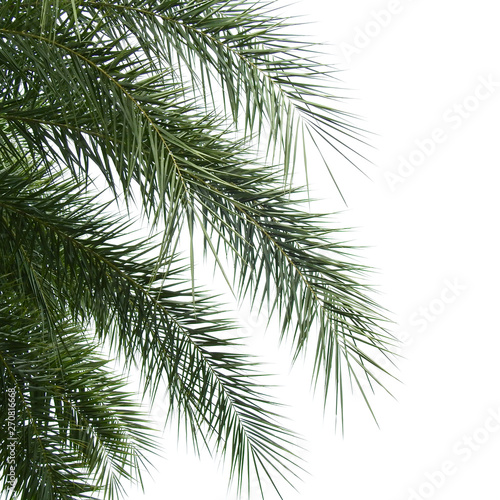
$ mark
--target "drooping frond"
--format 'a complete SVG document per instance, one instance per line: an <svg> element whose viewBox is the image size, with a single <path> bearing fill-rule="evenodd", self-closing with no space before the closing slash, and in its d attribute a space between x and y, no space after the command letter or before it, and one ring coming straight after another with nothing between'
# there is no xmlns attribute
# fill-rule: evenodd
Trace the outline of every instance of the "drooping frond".
<svg viewBox="0 0 500 500"><path fill-rule="evenodd" d="M92 321L97 334L123 355L126 363L138 365L143 376L144 386L154 395L162 378L169 387L171 411L187 422L195 440L200 436L208 444L212 443L230 461L232 473L242 489L249 467L255 467L258 474L267 473L270 467L281 473L294 470L294 436L281 425L275 407L256 380L252 363L234 350L235 344L227 335L233 327L222 315L220 310L201 292L197 291L194 303L188 275L177 265L175 257L166 257L159 268L156 259L145 258L149 245L142 241L131 243L115 242L118 235L123 236L123 224L102 215L104 207L96 206L69 181L51 176L40 166L30 178L16 166L0 171L0 215L3 252L13 257L5 279L17 277L17 295L31 295L48 324L44 333L58 340L56 317L64 311L77 323L84 325Z"/></svg>
<svg viewBox="0 0 500 500"><path fill-rule="evenodd" d="M40 500L51 499L96 498L91 495L101 490L110 498L119 498L123 492L123 478L138 479L144 471L145 452L155 448L148 426L147 415L141 413L131 394L124 390L124 382L111 374L106 361L98 356L95 347L87 342L81 330L63 318L49 327L34 305L24 298L4 278L0 279L0 388L1 394L2 442L11 446L1 446L2 475L5 482L12 464L16 481L14 490L21 500L32 500L34 491Z"/></svg>
<svg viewBox="0 0 500 500"><path fill-rule="evenodd" d="M0 276L6 291L1 305L6 316L12 310L12 328L38 331L42 348L56 351L65 336L75 350L88 352L89 332L109 344L128 366L136 365L153 397L164 380L168 386L171 413L185 421L194 438L221 452L229 460L231 473L241 489L253 471L273 482L278 475L289 481L300 467L292 444L296 437L281 425L274 401L256 380L253 359L238 353L235 327L218 304L218 298L196 286L195 242L198 234L239 297L248 296L258 306L267 301L281 319L281 338L291 335L296 358L308 348L314 350L314 380L325 382L325 395L334 384L338 410L342 411L344 380L356 384L366 400L363 378L371 387L385 371L376 359L390 354L392 338L384 327L384 317L366 284L366 267L353 263L355 250L338 230L330 228L325 215L308 213L300 190L291 185L295 163L309 144L324 144L352 160L351 140L360 136L349 115L337 107L338 97L332 94L332 72L315 61L316 46L288 33L294 24L278 19L274 2L231 0L216 1L80 0L8 0L0 3ZM97 173L116 204L123 199L130 210L136 204L152 231L162 231L159 240L131 240L129 215L109 217L112 204L102 204L93 197L91 187ZM33 324L24 329L17 308L33 307ZM72 457L67 471L77 482L85 481ZM181 254L181 234L187 234L189 250ZM101 475L99 485L118 483ZM230 268L219 255L224 249ZM104 455L94 455L96 467ZM267 157L260 155L267 144Z"/></svg>

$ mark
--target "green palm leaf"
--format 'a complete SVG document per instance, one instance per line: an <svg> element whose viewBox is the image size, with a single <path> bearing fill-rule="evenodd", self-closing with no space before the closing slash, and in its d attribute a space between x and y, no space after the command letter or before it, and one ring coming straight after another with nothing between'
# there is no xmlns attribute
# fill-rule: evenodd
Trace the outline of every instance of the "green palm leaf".
<svg viewBox="0 0 500 500"><path fill-rule="evenodd" d="M277 414L272 403L263 404L268 398L254 379L253 368L244 355L231 352L235 343L224 334L233 327L201 292L196 291L195 308L192 302L192 291L174 257L166 258L167 271L158 268L157 261L141 258L148 249L147 242L113 244L113 240L123 233L123 224L100 215L106 207L96 206L69 181L55 178L39 167L32 178L23 176L17 165L0 172L0 208L5 255L11 255L17 269L13 277L7 271L14 266L6 261L6 280L18 276L16 295L30 295L46 319L48 334L61 342L57 327L57 316L65 312L77 323L84 325L92 319L96 333L124 356L127 365L138 364L144 378L144 385L154 396L162 378L168 381L171 410L177 413L179 420L186 417L195 442L199 434L206 443L213 442L223 455L231 456L231 469L242 488L245 470L253 460L258 470L270 467L293 470L293 435L276 421Z"/></svg>
<svg viewBox="0 0 500 500"><path fill-rule="evenodd" d="M351 160L361 133L331 94L332 70L316 63L316 46L285 33L294 25L277 17L273 2L224 1L68 0L62 1L8 0L0 5L0 259L3 384L14 384L22 401L23 450L35 458L20 473L19 491L27 498L38 488L46 498L80 498L101 488L108 497L120 496L120 477L138 477L141 460L151 444L145 420L122 388L122 381L109 374L93 343L108 345L127 368L138 367L143 388L154 397L166 381L170 405L165 418L175 416L190 429L195 447L201 442L226 457L240 492L256 472L260 484L265 477L279 490L278 477L290 482L300 471L295 435L282 424L281 409L262 382L257 361L239 352L239 335L217 296L196 286L198 236L238 298L248 297L257 308L267 302L281 320L281 338L291 337L295 359L309 348L314 356L313 380L324 383L326 397L334 383L338 411L342 413L345 378L357 385L369 405L362 377L373 387L386 372L377 360L391 354L392 338L385 327L385 319L366 282L367 268L353 262L357 250L346 241L341 230L331 228L326 215L309 213L303 191L292 185L292 174L299 159L297 152L315 144L329 146ZM132 211L137 208L159 238L134 238ZM104 193L96 197L93 182L106 186ZM123 201L128 212L110 216Z"/></svg>
<svg viewBox="0 0 500 500"><path fill-rule="evenodd" d="M3 464L12 464L12 453L17 459L15 463L16 491L21 499L32 499L34 491L40 499L56 499L80 498L102 489L108 498L119 498L123 492L122 478L138 479L147 463L144 453L154 448L146 414L141 415L137 404L129 393L124 390L125 382L112 375L106 366L107 362L97 355L96 347L86 342L83 332L63 318L50 327L53 339L48 338L45 322L35 312L33 304L19 302L19 295L2 280L2 299L0 305L0 380L2 399L2 442L13 444L13 450L3 445L0 454ZM9 418L7 399L10 390L14 393L14 418ZM4 479L7 467L3 468Z"/></svg>

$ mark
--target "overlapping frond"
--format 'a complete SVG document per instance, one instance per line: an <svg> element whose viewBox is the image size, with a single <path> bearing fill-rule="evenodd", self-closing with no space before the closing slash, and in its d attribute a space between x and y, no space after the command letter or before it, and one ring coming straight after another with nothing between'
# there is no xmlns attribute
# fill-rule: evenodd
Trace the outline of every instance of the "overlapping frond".
<svg viewBox="0 0 500 500"><path fill-rule="evenodd" d="M363 378L371 385L385 371L376 359L391 354L391 337L384 327L384 318L365 282L366 268L353 262L354 251L339 230L331 229L324 215L309 213L304 207L301 190L291 186L291 173L308 136L351 158L350 140L359 134L331 93L332 71L315 62L315 46L287 33L293 24L277 18L274 2L227 0L216 1L80 0L59 1L9 0L0 4L0 213L2 285L18 298L4 313L28 303L35 309L32 326L43 338L43 349L55 349L67 336L69 345L86 352L89 330L121 354L126 365L137 365L153 398L163 379L168 385L171 412L187 422L193 436L220 451L229 460L231 473L242 489L252 470L274 482L277 474L289 481L299 468L292 444L296 437L282 426L272 398L256 383L252 359L237 353L234 328L213 296L195 286L195 237L200 231L204 244L240 297L248 296L258 306L267 301L281 319L281 338L291 335L296 358L309 347L314 350L314 380L325 380L325 394L334 383L338 408L341 412L345 378L358 385L366 399ZM107 215L111 206L97 203L89 189L98 172L115 202L123 198L130 209L135 202L153 230L162 231L158 245L142 240L130 241L130 220ZM179 255L180 232L188 234L191 255ZM251 140L267 143L268 157L261 159ZM68 458L76 484L84 478ZM219 256L223 248L231 264L230 270ZM117 482L101 475L99 484Z"/></svg>
<svg viewBox="0 0 500 500"><path fill-rule="evenodd" d="M359 139L361 130L352 124L349 115L339 106L340 96L331 94L334 70L319 64L316 58L319 54L317 45L290 34L298 20L287 20L273 1L206 0L194 2L176 1L161 2L124 2L120 4L102 1L87 1L80 4L87 20L98 12L105 12L111 38L133 37L158 67L175 67L177 76L183 83L187 79L192 87L204 97L205 104L210 108L218 104L210 96L220 90L229 116L249 134L254 132L269 139L268 148L281 153L286 176L295 163L298 146L305 135L324 140L347 158L357 154L350 144L352 137Z"/></svg>
<svg viewBox="0 0 500 500"><path fill-rule="evenodd" d="M96 207L70 181L51 176L40 166L30 179L16 165L12 168L0 170L0 213L3 252L11 257L9 278L18 277L16 295L32 295L48 324L44 332L58 341L57 317L65 312L75 322L84 325L92 321L98 336L109 341L124 357L125 363L139 365L145 386L154 396L161 379L165 379L169 387L171 411L187 422L195 440L200 436L207 445L211 443L230 460L232 474L243 487L248 467L256 467L258 475L273 467L280 473L294 469L294 435L281 425L274 406L256 381L253 367L247 356L236 352L234 341L227 337L233 325L222 317L220 310L197 289L194 305L189 280L174 258L166 258L159 269L156 258L148 259L144 254L149 250L147 242L115 242L117 236L123 236L123 226L113 218L104 218L102 205Z"/></svg>
<svg viewBox="0 0 500 500"><path fill-rule="evenodd" d="M34 304L21 296L4 275L1 280L0 305L0 387L1 393L2 443L11 445L1 447L2 475L5 482L12 465L14 469L16 499L31 500L35 491L38 499L52 499L95 498L94 494L102 490L108 498L119 498L123 492L123 478L136 479L141 476L145 463L145 451L155 449L146 414L142 414L132 395L124 390L125 382L111 374L106 361L98 356L95 346L87 342L81 330L63 318L48 327Z"/></svg>

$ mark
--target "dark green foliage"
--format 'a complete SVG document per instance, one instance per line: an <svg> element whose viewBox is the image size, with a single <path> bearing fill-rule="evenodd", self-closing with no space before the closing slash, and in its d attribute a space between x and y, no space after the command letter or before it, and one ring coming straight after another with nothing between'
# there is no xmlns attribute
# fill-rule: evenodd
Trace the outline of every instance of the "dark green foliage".
<svg viewBox="0 0 500 500"><path fill-rule="evenodd" d="M383 371L372 354L388 355L391 344L379 310L363 283L364 267L351 262L352 248L324 220L326 216L307 212L303 192L291 185L293 169L306 145L323 144L345 154L351 152L347 142L357 133L328 91L331 72L313 61L314 46L284 35L286 23L277 19L272 3L240 1L166 1L6 0L0 4L0 363L3 423L8 421L7 389L16 391L16 492L24 499L90 498L100 489L108 499L120 496L121 478L140 478L141 465L154 447L147 420L99 350L104 343L127 367L138 367L144 388L154 398L163 380L167 384L170 405L166 419L174 415L189 428L196 447L199 440L225 457L241 491L253 473L274 483L279 476L289 482L301 470L295 435L282 425L279 407L271 398L253 358L240 353L237 328L213 293L195 286L195 237L201 233L206 253L211 254L238 298L249 297L256 308L266 302L281 318L281 337L291 336L297 357L310 343L315 352L314 380L325 380L325 397L332 381L341 412L344 371L364 391L360 378L378 382L374 371ZM139 209L159 238L138 238L133 233L132 209ZM108 203L95 193L93 176L105 185ZM0 450L4 480L8 473L8 447ZM254 144L266 143L270 158L260 159ZM131 212L110 216L120 203ZM183 250L181 235L187 235L188 251ZM235 271L226 270L226 255ZM0 429L7 440L8 424Z"/></svg>

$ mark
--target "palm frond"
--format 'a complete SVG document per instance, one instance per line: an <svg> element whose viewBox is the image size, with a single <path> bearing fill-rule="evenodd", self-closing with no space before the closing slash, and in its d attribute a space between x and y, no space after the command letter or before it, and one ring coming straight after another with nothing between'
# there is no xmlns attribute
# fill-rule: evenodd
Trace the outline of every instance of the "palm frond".
<svg viewBox="0 0 500 500"><path fill-rule="evenodd" d="M343 94L332 95L332 83L335 79L335 70L318 63L318 45L291 34L299 20L287 18L274 2L231 0L219 1L207 0L196 2L171 1L158 5L141 2L118 5L110 2L90 1L82 3L81 15L89 18L104 9L109 21L110 37L133 36L151 59L157 60L159 67L176 67L181 81L188 79L193 87L204 96L205 104L216 105L210 97L217 88L222 92L227 111L237 125L243 124L245 133L263 136L268 132L269 150L281 153L286 177L291 173L295 164L298 145L305 132L325 141L347 159L358 154L348 143L361 140L363 131L352 123L352 116L339 105Z"/></svg>
<svg viewBox="0 0 500 500"><path fill-rule="evenodd" d="M294 450L295 435L282 426L274 403L255 379L254 368L247 356L234 352L235 343L224 334L234 327L201 291L195 290L196 299L193 305L191 289L183 268L177 266L175 257L166 258L167 271L158 268L156 259L142 258L149 248L146 242L113 243L117 236L123 234L123 225L112 218L102 216L103 206L94 207L89 199L76 189L72 181L55 178L39 167L31 179L19 174L17 166L0 172L0 220L4 223L1 231L5 236L2 240L6 254L11 254L19 279L17 294L29 294L35 298L38 308L53 326L58 315L65 310L76 323L84 325L92 320L96 334L123 355L126 365L139 365L146 389L154 396L162 378L168 382L171 412L187 420L196 445L199 435L206 444L212 443L230 461L232 475L237 478L239 490L244 486L251 463L255 464L259 475L274 467L281 475L296 468Z"/></svg>
<svg viewBox="0 0 500 500"><path fill-rule="evenodd" d="M331 90L335 77L333 69L318 64L316 45L289 34L294 21L279 18L275 2L231 0L180 1L100 0L7 0L0 5L0 242L1 308L6 319L7 351L15 330L25 335L18 352L25 371L17 377L29 376L29 363L39 371L45 419L54 414L62 429L70 429L72 420L64 420L69 403L63 403L49 379L45 349L52 366L73 374L68 358L84 354L102 365L88 345L91 331L97 342L108 342L127 367L138 366L144 386L154 398L163 381L167 382L170 406L167 417L176 413L192 433L195 447L200 440L226 457L241 491L253 471L273 484L278 475L289 481L300 471L295 435L281 424L281 410L259 381L256 360L238 353L238 336L218 298L196 286L196 247L198 234L236 294L260 307L265 302L281 319L281 339L290 335L295 349L293 359L312 348L314 357L313 381L324 382L326 396L334 384L338 411L342 412L344 385L354 382L369 405L363 378L371 389L386 373L377 356L391 356L393 338L385 328L384 311L378 306L366 281L369 269L355 262L356 251L340 230L331 228L324 214L308 213L304 193L290 182L301 151L325 145L352 161L362 136ZM59 479L52 484L81 484L80 495L90 485L80 470L81 464L95 472L95 484L108 488L108 495L118 494L116 478L134 463L117 460L108 467L103 465L105 445L118 457L131 457L121 439L103 445L92 427L80 448L69 438L60 445L71 450L66 474L55 441L45 445ZM129 212L110 218L111 204L98 202L91 187L97 173L119 208L122 197ZM133 239L130 211L137 206L152 232L161 231L159 239ZM85 363L74 368L84 374L80 386L101 387ZM103 395L97 390L84 406L87 420ZM32 351L26 336L32 329L38 340ZM73 388L61 382L66 399L71 402ZM118 408L124 429L134 423ZM19 307L32 310L25 325ZM26 489L39 481L26 473ZM180 253L184 233L190 249ZM142 435L132 435L140 448ZM71 356L61 347L64 338ZM101 381L109 376L97 369ZM82 449L93 451L90 459Z"/></svg>
<svg viewBox="0 0 500 500"><path fill-rule="evenodd" d="M39 499L91 498L92 494L101 490L111 499L118 498L123 494L122 478L139 479L146 463L145 452L155 450L146 414L142 414L132 396L124 390L125 382L111 374L106 361L97 355L96 346L85 341L86 334L63 318L51 327L49 336L47 326L31 302L22 299L5 280L1 280L2 288L0 295L0 378L2 405L2 442L11 444L10 448L3 446L0 455L2 459L2 474L4 482L11 464L15 464L16 485L14 490L20 499L32 499L34 491ZM9 394L14 404L7 404Z"/></svg>

